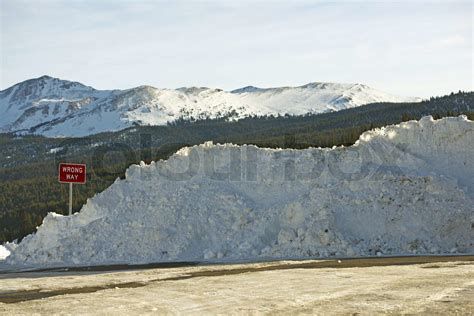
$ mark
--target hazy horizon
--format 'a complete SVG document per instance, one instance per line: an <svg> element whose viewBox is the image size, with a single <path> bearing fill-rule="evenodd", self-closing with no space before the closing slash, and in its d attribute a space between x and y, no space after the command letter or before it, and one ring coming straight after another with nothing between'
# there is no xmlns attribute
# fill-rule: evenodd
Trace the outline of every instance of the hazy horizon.
<svg viewBox="0 0 474 316"><path fill-rule="evenodd" d="M428 97L460 90L473 91L472 32L472 5L471 1L363 2L358 1L332 2L318 1L314 2L300 1L294 3L241 1L230 4L213 2L121 1L40 1L1 1L1 64L0 91L19 82L44 75L80 82L98 89L125 89L143 85L167 88L202 86L231 90L250 85L260 87L297 86L313 82L361 83L395 95Z"/></svg>

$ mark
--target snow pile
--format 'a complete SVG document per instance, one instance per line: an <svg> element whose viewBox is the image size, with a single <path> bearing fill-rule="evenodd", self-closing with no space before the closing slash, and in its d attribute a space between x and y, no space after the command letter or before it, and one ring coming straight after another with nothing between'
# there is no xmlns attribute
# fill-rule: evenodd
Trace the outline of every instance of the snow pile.
<svg viewBox="0 0 474 316"><path fill-rule="evenodd" d="M8 242L2 245L0 245L0 261L2 261L7 257L10 255L11 251L13 251L17 246L16 240L15 242Z"/></svg>
<svg viewBox="0 0 474 316"><path fill-rule="evenodd" d="M436 120L426 117L419 121L412 121L364 133L353 147L328 149L284 150L263 149L252 146L216 145L209 143L180 150L166 161L131 166L127 171L125 180L118 180L109 188L88 201L80 212L67 217L49 213L36 233L25 238L7 259L8 264L27 265L44 265L126 263L217 260L227 261L247 259L411 254L474 253L474 145L474 123L464 117Z"/></svg>
<svg viewBox="0 0 474 316"><path fill-rule="evenodd" d="M10 251L5 247L1 245L0 246L0 260L3 260L10 255Z"/></svg>

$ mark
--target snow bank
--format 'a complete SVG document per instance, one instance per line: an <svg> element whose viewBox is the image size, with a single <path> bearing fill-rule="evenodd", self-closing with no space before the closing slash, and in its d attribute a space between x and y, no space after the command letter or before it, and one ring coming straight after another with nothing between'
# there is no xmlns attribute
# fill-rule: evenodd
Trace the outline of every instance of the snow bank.
<svg viewBox="0 0 474 316"><path fill-rule="evenodd" d="M15 242L8 242L0 246L0 261L2 261L4 260L10 255L11 251L15 249L17 245L17 243Z"/></svg>
<svg viewBox="0 0 474 316"><path fill-rule="evenodd" d="M263 149L253 146L215 145L209 143L180 150L166 161L131 166L127 171L125 180L118 180L106 190L88 201L81 211L72 216L48 215L36 233L26 237L6 260L9 264L38 266L74 264L83 265L111 263L137 263L167 261L239 260L245 259L455 253L474 253L474 145L474 123L464 117L436 120L426 117L419 121L412 121L364 133L355 145L347 148L294 150Z"/></svg>
<svg viewBox="0 0 474 316"><path fill-rule="evenodd" d="M0 260L3 260L10 255L10 251L5 247L1 245L0 246Z"/></svg>

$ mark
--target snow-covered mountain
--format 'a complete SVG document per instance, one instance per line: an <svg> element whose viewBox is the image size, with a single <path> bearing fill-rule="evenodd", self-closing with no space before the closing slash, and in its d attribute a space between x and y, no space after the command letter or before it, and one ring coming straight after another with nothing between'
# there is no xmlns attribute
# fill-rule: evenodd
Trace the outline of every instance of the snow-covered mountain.
<svg viewBox="0 0 474 316"><path fill-rule="evenodd" d="M319 113L344 109L375 102L401 102L418 101L418 98L402 98L378 91L362 84L311 83L299 87L259 88L250 86L231 91L225 91L218 89L196 87L173 89L160 89L149 86L142 86L125 90L98 90L80 83L44 76L22 82L0 92L0 132L9 132L20 131L54 137L63 136L83 136L106 131L115 131L135 125L162 125L180 118L214 118L228 116L238 119L249 115L286 114L300 115L308 113Z"/></svg>

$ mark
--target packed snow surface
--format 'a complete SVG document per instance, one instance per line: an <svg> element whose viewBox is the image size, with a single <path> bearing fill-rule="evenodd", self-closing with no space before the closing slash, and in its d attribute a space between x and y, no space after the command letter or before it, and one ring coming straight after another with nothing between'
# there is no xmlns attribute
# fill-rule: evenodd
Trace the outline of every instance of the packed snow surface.
<svg viewBox="0 0 474 316"><path fill-rule="evenodd" d="M50 213L36 233L26 237L5 261L10 264L39 266L75 264L136 263L168 261L241 260L318 257L458 253L474 253L474 145L474 123L463 117L434 120L430 117L370 131L363 134L354 146L329 149L284 150L258 148L254 146L216 145L209 143L181 149L166 161L130 166L124 180L118 180L106 190L89 200L79 213L69 217Z"/></svg>
<svg viewBox="0 0 474 316"><path fill-rule="evenodd" d="M220 89L202 88L159 89L149 86L142 86L125 90L97 90L79 83L45 76L22 82L0 92L0 132L16 132L40 134L53 137L62 136L83 136L108 131L115 131L135 125L162 125L180 119L193 119L226 117L237 119L252 115L273 115L317 113L339 110L375 102L399 102L418 101L418 98L407 98L394 96L371 88L361 84L313 83L297 87L284 87L263 89L254 87L247 87L231 91L224 91Z"/></svg>

